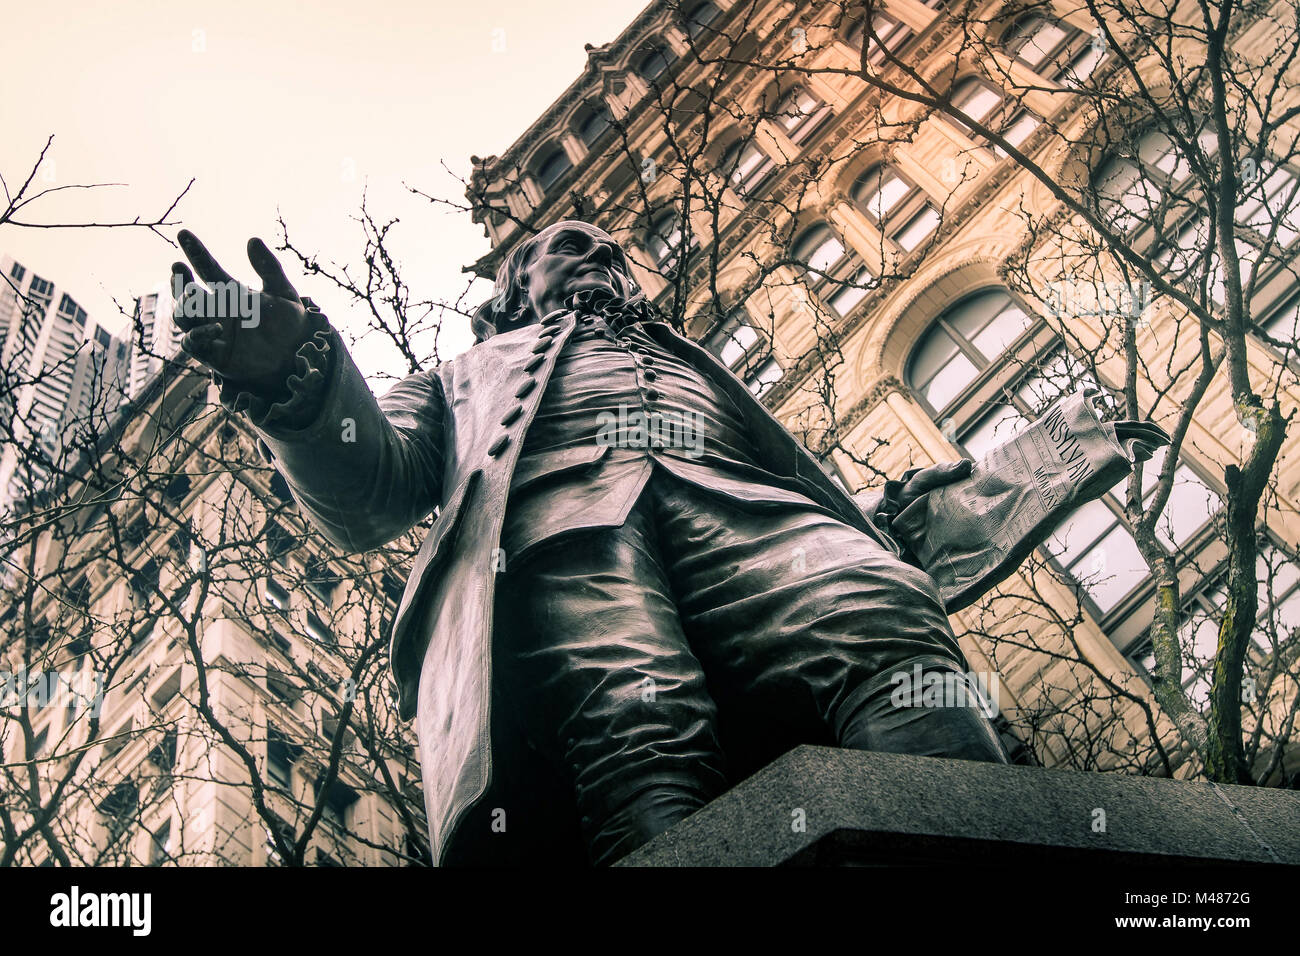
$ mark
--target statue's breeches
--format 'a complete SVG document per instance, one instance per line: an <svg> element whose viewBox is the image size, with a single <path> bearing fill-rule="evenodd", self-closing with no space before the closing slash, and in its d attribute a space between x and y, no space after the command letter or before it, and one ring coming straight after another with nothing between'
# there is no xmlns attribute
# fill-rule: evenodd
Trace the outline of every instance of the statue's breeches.
<svg viewBox="0 0 1300 956"><path fill-rule="evenodd" d="M864 736L851 722L891 693L891 676L914 666L966 668L933 582L863 533L813 508L749 509L659 472L649 482L624 525L555 540L498 582L499 633L509 637L494 652L509 699L517 704L533 745L563 769L573 785L593 861L614 860L797 742L856 745L845 736ZM976 728L989 742L989 759L998 759L995 734Z"/></svg>

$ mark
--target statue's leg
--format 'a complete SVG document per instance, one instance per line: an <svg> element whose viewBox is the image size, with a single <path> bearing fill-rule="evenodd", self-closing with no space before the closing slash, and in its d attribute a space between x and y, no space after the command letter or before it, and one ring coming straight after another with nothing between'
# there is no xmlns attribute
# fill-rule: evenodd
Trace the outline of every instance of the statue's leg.
<svg viewBox="0 0 1300 956"><path fill-rule="evenodd" d="M973 693L965 677L968 667L951 629L934 582L922 571L906 564L865 533L813 507L744 507L681 482L660 484L657 517L666 564L686 630L718 702L729 756L735 727L751 723L764 738L782 727L800 727L801 741L779 740L783 749L796 742L833 742L846 747L1005 762L1005 751L985 709L989 701ZM933 670L944 680L940 697L921 698L939 706L897 707L899 680L916 680L918 663L922 677ZM780 752L761 754L768 761Z"/></svg>
<svg viewBox="0 0 1300 956"><path fill-rule="evenodd" d="M591 860L598 865L612 862L699 808L725 789L722 756L715 731L716 706L706 690L703 671L688 645L659 559L653 526L638 507L621 528L595 530L557 540L538 550L498 582L499 608L504 615L496 630L504 693L517 701L532 744L572 781Z"/></svg>
<svg viewBox="0 0 1300 956"><path fill-rule="evenodd" d="M966 671L951 662L938 658L920 658L897 665L873 682L867 682L837 714L836 738L840 746L855 749L1007 763L1006 750L991 722L986 689L976 685Z"/></svg>

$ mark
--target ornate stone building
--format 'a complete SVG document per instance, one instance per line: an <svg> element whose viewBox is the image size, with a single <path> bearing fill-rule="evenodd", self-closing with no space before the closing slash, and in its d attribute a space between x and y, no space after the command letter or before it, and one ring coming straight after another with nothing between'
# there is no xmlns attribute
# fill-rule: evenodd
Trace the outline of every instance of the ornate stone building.
<svg viewBox="0 0 1300 956"><path fill-rule="evenodd" d="M684 1L651 3L613 43L591 48L583 74L501 155L475 160L467 195L494 248L474 268L487 278L519 240L552 221L580 217L604 227L628 248L638 282L667 316L718 352L851 490L875 484L916 464L982 455L1067 388L1123 385L1122 358L1104 345L1108 329L1096 311L1052 304L1061 279L1046 253L1068 223L1050 189L979 131L862 80L862 69L897 85L914 77L950 91L952 103L1056 176L1122 182L1136 163L1059 147L1085 138L1090 120L1073 90L1088 81L1105 84L1117 61L1097 25L1078 4L878 0L865 16L859 3ZM953 617L973 669L997 674L1003 727L1019 757L1048 765L1183 774L1193 769L1148 689L1153 582L1125 521L1122 486L1082 511L994 598ZM1224 466L1240 460L1253 438L1238 420L1226 382L1214 381L1187 435L1160 533L1175 553L1186 604L1182 635L1191 652L1185 686L1202 701L1209 678L1195 656L1211 650L1225 545L1214 529L1222 507ZM1300 539L1300 481L1294 428L1282 451L1279 483L1261 524L1263 598L1281 629L1300 624L1295 548ZM1169 308L1130 285L1126 304L1147 369L1160 369L1193 347ZM1253 302L1263 332L1294 342L1297 302L1293 278L1278 273ZM1251 372L1261 382L1281 381L1284 409L1296 403L1295 357L1252 337ZM1180 174L1154 134L1139 144L1143 161L1174 189ZM1290 674L1258 720L1282 722L1295 691L1293 651ZM1145 408L1169 382L1147 379L1136 386ZM1153 415L1171 425L1181 381ZM1282 196L1295 177L1279 165L1269 196ZM1295 773L1292 758L1280 762L1274 781ZM973 22L984 40L971 47Z"/></svg>

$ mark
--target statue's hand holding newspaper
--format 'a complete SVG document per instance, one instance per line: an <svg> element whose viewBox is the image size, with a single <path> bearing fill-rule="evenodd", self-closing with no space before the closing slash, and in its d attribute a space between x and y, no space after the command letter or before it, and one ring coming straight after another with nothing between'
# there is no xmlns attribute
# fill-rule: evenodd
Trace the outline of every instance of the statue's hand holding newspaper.
<svg viewBox="0 0 1300 956"><path fill-rule="evenodd" d="M1088 392L1063 397L1009 441L994 448L969 468L969 474L957 481L959 463L908 472L901 481L888 483L884 494L869 500L876 520L887 519L890 531L916 562L936 580L949 614L965 607L1010 575L1033 549L1041 545L1077 507L1104 494L1129 473L1134 462L1147 460L1171 439L1154 423L1132 421L1102 422L1092 405Z"/></svg>

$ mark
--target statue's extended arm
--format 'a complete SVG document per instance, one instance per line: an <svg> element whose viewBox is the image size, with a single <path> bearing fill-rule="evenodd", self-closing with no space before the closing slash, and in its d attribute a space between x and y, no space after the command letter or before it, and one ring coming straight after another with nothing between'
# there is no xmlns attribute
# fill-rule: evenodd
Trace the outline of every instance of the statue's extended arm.
<svg viewBox="0 0 1300 956"><path fill-rule="evenodd" d="M186 331L181 347L212 371L226 406L247 415L307 516L331 541L354 552L377 547L405 532L440 503L443 470L444 400L438 375L426 371L409 376L376 401L335 330L313 305L296 294L271 252L258 239L249 242L249 256L265 287L258 293L239 286L239 302L255 303L252 316L224 316L217 300L227 283L235 285L191 233L181 232L181 244L197 273L215 292L203 291L183 263L172 266L178 301L176 321Z"/></svg>
<svg viewBox="0 0 1300 956"><path fill-rule="evenodd" d="M1032 550L1044 544L1078 507L1108 492L1131 471L1135 463L1148 460L1171 439L1157 424L1143 421L1103 421L1092 404L1091 391L1065 394L1003 444L987 451L978 462L962 462L909 471L901 481L887 482L884 491L859 495L856 500L869 519L888 529L902 548L905 559L933 576L950 614L967 606L1010 576Z"/></svg>

